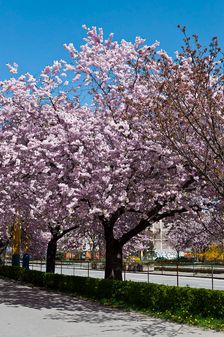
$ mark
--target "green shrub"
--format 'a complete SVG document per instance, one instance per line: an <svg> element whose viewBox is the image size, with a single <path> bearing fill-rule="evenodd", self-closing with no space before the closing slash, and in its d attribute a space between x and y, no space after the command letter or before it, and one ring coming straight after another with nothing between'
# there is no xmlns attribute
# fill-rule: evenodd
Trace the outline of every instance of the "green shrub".
<svg viewBox="0 0 224 337"><path fill-rule="evenodd" d="M0 269L0 275L6 277L11 278L17 280L21 279L20 278L21 273L21 269L18 267L6 266L2 266L1 264Z"/></svg>
<svg viewBox="0 0 224 337"><path fill-rule="evenodd" d="M20 271L20 279L25 282L30 283L36 286L43 287L45 284L45 273L39 272L41 271L32 270L22 269L22 271Z"/></svg>
<svg viewBox="0 0 224 337"><path fill-rule="evenodd" d="M128 281L118 281L98 279L83 277L54 274L28 270L18 267L4 266L0 266L0 276L22 281L35 285L49 288L78 295L95 300L100 300L108 303L121 305L141 310L146 310L153 312L165 313L170 317L177 316L184 319L192 316L205 318L224 319L224 291L191 288L187 287L181 287L169 286Z"/></svg>

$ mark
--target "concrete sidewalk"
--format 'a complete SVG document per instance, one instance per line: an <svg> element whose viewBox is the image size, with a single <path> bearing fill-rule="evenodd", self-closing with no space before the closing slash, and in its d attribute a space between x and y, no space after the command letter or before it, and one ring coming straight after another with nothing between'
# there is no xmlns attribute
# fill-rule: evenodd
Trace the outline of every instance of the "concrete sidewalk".
<svg viewBox="0 0 224 337"><path fill-rule="evenodd" d="M224 333L211 331L168 322L132 312L124 312L112 309L87 301L82 300L59 293L44 290L37 288L33 288L16 283L16 282L0 279L0 318L1 322L0 337L96 337L129 337L133 336L138 337L155 336L168 337L224 337Z"/></svg>

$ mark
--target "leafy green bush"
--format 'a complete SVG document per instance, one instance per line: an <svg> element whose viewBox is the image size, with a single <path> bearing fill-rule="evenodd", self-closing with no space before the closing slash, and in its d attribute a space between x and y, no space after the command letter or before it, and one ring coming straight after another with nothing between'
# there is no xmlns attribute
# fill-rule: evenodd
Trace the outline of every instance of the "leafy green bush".
<svg viewBox="0 0 224 337"><path fill-rule="evenodd" d="M20 275L22 281L29 283L31 283L33 285L43 287L45 284L45 273L40 272L35 270L32 270L22 269L22 271Z"/></svg>
<svg viewBox="0 0 224 337"><path fill-rule="evenodd" d="M20 268L16 267L6 266L1 265L0 268L0 275L6 277L11 278L15 280L19 280L21 276L21 272L22 272Z"/></svg>
<svg viewBox="0 0 224 337"><path fill-rule="evenodd" d="M169 286L154 284L141 283L129 281L118 281L98 279L83 277L54 274L37 271L32 271L17 267L4 266L0 266L0 276L6 277L30 283L34 285L47 287L52 289L71 293L95 300L100 300L108 303L121 305L141 310L147 310L151 312L164 312L169 316L178 315L178 318L197 317L219 319L224 319L224 291L220 291L194 288Z"/></svg>

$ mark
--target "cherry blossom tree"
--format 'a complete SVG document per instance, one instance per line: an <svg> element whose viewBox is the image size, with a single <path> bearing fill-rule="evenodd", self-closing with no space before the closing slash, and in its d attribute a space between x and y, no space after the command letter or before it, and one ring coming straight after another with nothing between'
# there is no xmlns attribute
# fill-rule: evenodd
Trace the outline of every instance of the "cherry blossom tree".
<svg viewBox="0 0 224 337"><path fill-rule="evenodd" d="M224 123L223 108L224 104L223 85L223 54L218 44L217 38L213 38L209 46L204 48L200 44L197 36L193 35L193 40L187 36L185 26L181 29L184 35L184 44L181 52L177 52L174 60L164 52L161 52L158 64L160 71L158 78L158 96L157 105L154 110L157 114L157 118L159 130L165 138L166 144L187 162L212 186L219 198L223 200L224 192L224 139L223 135L224 129Z"/></svg>
<svg viewBox="0 0 224 337"><path fill-rule="evenodd" d="M195 220L210 203L210 187L197 173L194 166L187 165L175 151L161 141L162 137L153 118L155 110L155 98L158 94L158 63L155 58L155 49L159 43L149 46L138 36L133 44L124 40L114 43L111 34L106 41L103 37L103 30L94 28L87 29L87 38L78 52L71 43L64 46L70 52L70 61L55 61L52 66L47 66L41 74L39 81L29 74L0 83L0 95L1 109L0 122L3 126L0 152L2 165L0 170L2 189L1 209L6 208L5 216L1 223L2 227L19 212L21 221L31 229L38 229L44 232L50 232L51 238L48 244L47 263L47 271L54 271L54 260L58 241L73 230L80 237L89 230L104 236L106 264L105 278L122 279L122 263L123 247L135 239L154 223L160 220L168 221L172 218L176 222L180 217ZM17 65L9 66L11 73L17 72ZM82 96L84 92L87 96L82 103Z"/></svg>
<svg viewBox="0 0 224 337"><path fill-rule="evenodd" d="M136 38L135 45L123 40L119 43L112 41L112 35L104 42L102 30L94 28L87 30L86 44L80 48L80 52L74 49L73 44L65 45L73 60L74 76L84 83L90 96L89 103L94 114L92 125L93 141L84 143L84 149L87 154L85 167L90 169L86 178L83 199L88 202L90 210L103 228L106 248L106 266L105 277L121 279L122 259L123 246L155 222L161 220L187 213L187 217L195 217L208 201L207 194L208 188L189 166L183 165L178 156L162 144L160 135L156 130L154 122L149 120L148 116L155 107L155 97L158 92L155 74L158 72L158 65L155 59L155 48L157 43L151 46L143 45L144 40ZM147 81L143 80L147 72Z"/></svg>
<svg viewBox="0 0 224 337"><path fill-rule="evenodd" d="M177 220L173 225L172 223L169 225L168 236L170 242L173 247L177 250L182 251L187 249L191 249L193 251L201 251L208 247L209 245L214 244L222 244L224 239L224 232L222 211L217 209L218 205L215 203L212 208L203 211L197 219L193 221L187 218Z"/></svg>
<svg viewBox="0 0 224 337"><path fill-rule="evenodd" d="M74 165L75 159L71 162L68 149L71 144L66 130L70 125L69 117L73 115L79 118L72 107L72 103L65 100L62 92L53 95L57 102L53 102L52 95L61 83L57 76L61 66L60 62L55 62L53 66L45 68L41 75L42 81L38 83L30 74L5 81L1 83L1 123L2 127L1 138L1 179L2 187L1 211L4 215L1 220L1 226L6 229L8 223L13 224L18 214L24 230L34 239L34 233L42 232L51 232L51 238L48 243L47 258L47 271L54 271L56 249L58 240L71 231L76 229L78 225L75 220L74 213L78 207L74 189L78 185L74 180L73 190L66 189L66 179L72 179L72 175L76 174ZM65 116L63 111L67 108L62 104L69 105L70 113ZM36 240L40 240L40 236L36 234ZM76 150L78 145L73 144ZM51 72L51 76L46 76Z"/></svg>

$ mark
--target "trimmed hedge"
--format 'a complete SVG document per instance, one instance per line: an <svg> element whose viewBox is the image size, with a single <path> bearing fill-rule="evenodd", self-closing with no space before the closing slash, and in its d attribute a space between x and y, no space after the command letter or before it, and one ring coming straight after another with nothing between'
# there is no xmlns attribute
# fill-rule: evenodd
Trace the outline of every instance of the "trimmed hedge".
<svg viewBox="0 0 224 337"><path fill-rule="evenodd" d="M141 283L129 281L119 281L73 276L45 273L40 271L28 270L18 267L4 266L0 266L0 276L6 277L35 285L78 295L91 299L98 300L113 304L120 304L129 307L142 310L147 310L151 312L165 312L171 314L177 314L184 318L190 316L198 316L206 318L224 319L224 291L191 288L187 287L179 287L154 284Z"/></svg>

